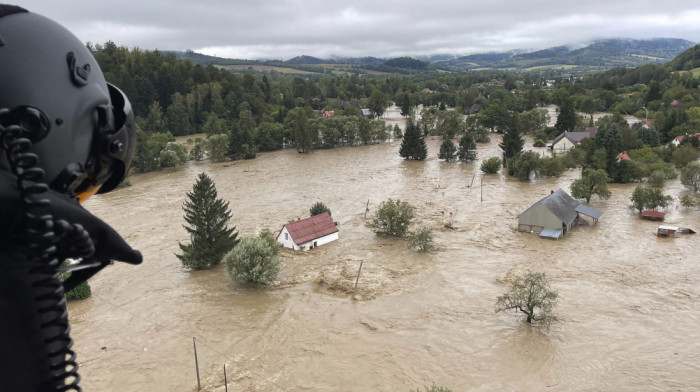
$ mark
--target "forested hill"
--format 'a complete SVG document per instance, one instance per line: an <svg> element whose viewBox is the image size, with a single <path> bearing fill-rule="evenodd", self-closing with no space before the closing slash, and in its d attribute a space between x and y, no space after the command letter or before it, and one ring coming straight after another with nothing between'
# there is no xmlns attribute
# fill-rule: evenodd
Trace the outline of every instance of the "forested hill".
<svg viewBox="0 0 700 392"><path fill-rule="evenodd" d="M684 70L688 71L696 68L700 68L700 45L695 45L677 56L677 57L668 63L669 70L676 71Z"/></svg>
<svg viewBox="0 0 700 392"><path fill-rule="evenodd" d="M439 66L455 70L486 68L501 69L505 68L526 69L551 67L555 66L584 67L601 70L616 67L633 67L651 63L658 64L666 63L685 50L691 47L693 43L684 39L662 38L645 40L619 39L600 40L583 47L575 49L565 46L560 46L527 53L517 54L510 52L486 56L482 55L471 55L452 60L435 63Z"/></svg>

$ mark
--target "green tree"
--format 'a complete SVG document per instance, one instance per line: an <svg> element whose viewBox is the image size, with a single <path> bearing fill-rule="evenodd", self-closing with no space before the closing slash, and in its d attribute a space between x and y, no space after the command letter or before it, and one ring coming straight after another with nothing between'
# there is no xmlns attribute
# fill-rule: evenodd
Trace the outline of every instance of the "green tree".
<svg viewBox="0 0 700 392"><path fill-rule="evenodd" d="M637 186L634 190L630 200L633 202L632 207L640 213L645 210L654 210L660 207L664 208L668 206L673 199L671 196L666 195L659 189L652 189L641 186Z"/></svg>
<svg viewBox="0 0 700 392"><path fill-rule="evenodd" d="M373 112L376 117L381 117L386 109L389 105L389 100L386 95L380 89L374 89L368 101L368 108Z"/></svg>
<svg viewBox="0 0 700 392"><path fill-rule="evenodd" d="M501 159L497 157L491 157L481 163L480 170L487 174L495 174L499 172L501 168L502 164Z"/></svg>
<svg viewBox="0 0 700 392"><path fill-rule="evenodd" d="M377 235L382 235L398 237L404 237L408 234L410 225L415 216L415 208L407 202L399 200L393 200L391 199L381 202L374 216L370 226Z"/></svg>
<svg viewBox="0 0 700 392"><path fill-rule="evenodd" d="M473 137L471 133L467 132L461 138L459 143L458 154L458 159L463 162L468 163L475 161L477 157L477 148Z"/></svg>
<svg viewBox="0 0 700 392"><path fill-rule="evenodd" d="M531 173L534 173L538 177L541 166L541 160L539 154L533 151L526 151L521 153L520 153L507 161L506 166L509 175L517 177L520 181L529 181Z"/></svg>
<svg viewBox="0 0 700 392"><path fill-rule="evenodd" d="M659 170L656 170L651 172L648 178L648 182L652 187L659 188L663 188L665 184L666 178L666 176L663 171Z"/></svg>
<svg viewBox="0 0 700 392"><path fill-rule="evenodd" d="M314 204L310 209L310 216L313 216L322 214L326 212L330 215L331 215L331 210L323 203L319 201Z"/></svg>
<svg viewBox="0 0 700 392"><path fill-rule="evenodd" d="M562 99L559 105L559 112L555 126L560 132L568 131L572 131L576 127L577 121L576 114L573 102L569 96L565 95Z"/></svg>
<svg viewBox="0 0 700 392"><path fill-rule="evenodd" d="M404 93L402 97L401 104L401 110L400 114L404 117L408 116L410 114L411 106L410 98L408 94Z"/></svg>
<svg viewBox="0 0 700 392"><path fill-rule="evenodd" d="M167 126L171 133L175 136L181 136L190 134L192 128L189 120L189 116L184 98L180 93L175 93L172 98L172 102L167 109L165 118Z"/></svg>
<svg viewBox="0 0 700 392"><path fill-rule="evenodd" d="M223 162L226 158L226 154L229 149L229 137L224 134L219 134L209 137L207 140L208 154L210 159L214 162Z"/></svg>
<svg viewBox="0 0 700 392"><path fill-rule="evenodd" d="M547 281L545 273L532 272L528 271L524 276L516 276L508 292L498 298L496 302L496 312L503 312L513 310L525 313L527 322L531 323L535 322L547 325L559 320L554 314L554 309L558 299L558 293L552 289Z"/></svg>
<svg viewBox="0 0 700 392"><path fill-rule="evenodd" d="M443 159L447 162L451 162L455 159L456 149L453 142L449 139L445 139L442 143L440 149L438 157L439 159Z"/></svg>
<svg viewBox="0 0 700 392"><path fill-rule="evenodd" d="M503 150L504 154L504 162L507 162L507 160L522 152L524 145L524 140L520 134L517 127L513 126L508 128L504 135L499 147Z"/></svg>
<svg viewBox="0 0 700 392"><path fill-rule="evenodd" d="M427 145L424 138L413 120L409 118L406 124L406 130L403 137L399 152L400 156L406 159L423 160L427 157Z"/></svg>
<svg viewBox="0 0 700 392"><path fill-rule="evenodd" d="M162 107L158 101L155 101L150 105L148 114L145 120L143 128L145 132L149 134L158 133L163 133L167 131L165 121L163 115Z"/></svg>
<svg viewBox="0 0 700 392"><path fill-rule="evenodd" d="M284 128L292 137L294 144L299 152L304 153L312 151L318 138L318 133L313 134L315 130L311 127L307 126L307 123L315 116L312 108L308 107L296 107L288 112L284 122Z"/></svg>
<svg viewBox="0 0 700 392"><path fill-rule="evenodd" d="M607 199L611 196L611 192L608 190L607 183L609 182L609 178L606 172L602 169L594 169L588 168L583 170L581 178L574 181L571 186L571 196L578 199L585 199L588 204L593 194L597 194L602 199Z"/></svg>
<svg viewBox="0 0 700 392"><path fill-rule="evenodd" d="M164 150L160 154L160 167L177 167L182 165L186 163L188 158L188 154L187 150L185 146L179 143L175 142L168 142Z"/></svg>
<svg viewBox="0 0 700 392"><path fill-rule="evenodd" d="M236 227L228 228L227 223L231 217L231 213L229 209L229 203L219 198L214 183L206 173L201 173L193 187L192 191L186 194L187 198L183 206L184 218L187 224L183 226L190 236L190 244L186 245L178 243L183 254L175 254L181 261L184 267L197 270L205 269L219 264L225 254L233 249L238 243Z"/></svg>
<svg viewBox="0 0 700 392"><path fill-rule="evenodd" d="M265 284L273 283L277 277L281 269L281 258L279 248L273 236L268 230L262 233L257 237L246 237L231 251L225 257L225 263L228 271L232 279L250 283Z"/></svg>
<svg viewBox="0 0 700 392"><path fill-rule="evenodd" d="M689 189L697 193L700 189L700 163L696 162L691 162L684 167L681 171L681 183Z"/></svg>
<svg viewBox="0 0 700 392"><path fill-rule="evenodd" d="M229 131L225 120L219 118L216 114L212 112L207 118L207 120L202 129L205 134L209 137L216 135L227 135Z"/></svg>
<svg viewBox="0 0 700 392"><path fill-rule="evenodd" d="M566 171L566 167L562 156L551 156L551 157L540 158L540 174L547 177L558 177Z"/></svg>
<svg viewBox="0 0 700 392"><path fill-rule="evenodd" d="M412 249L416 249L420 251L428 251L434 249L435 247L434 237L432 229L428 228L421 228L409 234L408 248Z"/></svg>
<svg viewBox="0 0 700 392"><path fill-rule="evenodd" d="M395 124L393 128L393 134L394 138L399 139L400 139L403 137L403 133L399 127L398 124Z"/></svg>
<svg viewBox="0 0 700 392"><path fill-rule="evenodd" d="M689 144L685 144L674 150L671 156L671 160L677 168L682 168L691 162L698 160L699 155L698 151L693 147Z"/></svg>
<svg viewBox="0 0 700 392"><path fill-rule="evenodd" d="M190 159L197 161L199 161L203 159L207 148L205 140L201 138L195 138L194 145L190 151Z"/></svg>

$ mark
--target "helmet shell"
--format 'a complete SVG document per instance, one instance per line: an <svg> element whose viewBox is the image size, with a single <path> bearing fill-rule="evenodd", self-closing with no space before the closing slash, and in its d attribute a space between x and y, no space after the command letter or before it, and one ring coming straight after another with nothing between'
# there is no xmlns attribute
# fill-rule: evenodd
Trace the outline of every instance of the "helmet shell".
<svg viewBox="0 0 700 392"><path fill-rule="evenodd" d="M77 188L89 182L97 186L110 181L110 189L116 186L126 173L128 166L121 162L121 179L110 178L105 172L112 173L113 159L109 159L106 138L116 132L109 87L93 55L81 41L61 25L43 16L25 11L0 16L0 107L20 112L26 107L38 110L47 124L48 132L35 138L31 151L39 157L38 166L45 170L44 182L60 192L75 192ZM127 145L122 147L133 152L133 137Z"/></svg>

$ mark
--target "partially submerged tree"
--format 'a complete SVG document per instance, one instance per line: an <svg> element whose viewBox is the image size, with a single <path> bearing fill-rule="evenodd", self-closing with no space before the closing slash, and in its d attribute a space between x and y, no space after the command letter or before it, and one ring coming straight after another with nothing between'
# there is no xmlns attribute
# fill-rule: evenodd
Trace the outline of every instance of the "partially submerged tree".
<svg viewBox="0 0 700 392"><path fill-rule="evenodd" d="M575 180L571 185L571 196L578 199L585 199L588 204L593 194L597 194L602 199L607 199L611 196L611 192L608 189L607 185L609 178L604 169L592 169L588 168L583 170L582 174L582 178Z"/></svg>
<svg viewBox="0 0 700 392"><path fill-rule="evenodd" d="M502 164L501 159L497 157L492 157L482 162L480 169L483 172L487 174L495 174L499 172L501 168Z"/></svg>
<svg viewBox="0 0 700 392"><path fill-rule="evenodd" d="M323 203L319 201L314 204L310 209L310 216L320 215L321 214L327 211L330 216L331 214L331 210Z"/></svg>
<svg viewBox="0 0 700 392"><path fill-rule="evenodd" d="M416 249L422 251L428 251L434 249L435 245L433 233L432 229L424 227L410 233L408 245L409 249Z"/></svg>
<svg viewBox="0 0 700 392"><path fill-rule="evenodd" d="M226 255L225 260L228 272L233 279L249 283L268 284L272 283L277 277L281 268L281 260L279 246L277 245L273 235L268 231L264 231L257 237L246 237L230 252Z"/></svg>
<svg viewBox="0 0 700 392"><path fill-rule="evenodd" d="M370 225L370 226L377 235L383 235L399 237L404 237L408 234L410 225L415 216L415 208L407 202L399 200L393 200L390 198L380 204Z"/></svg>
<svg viewBox="0 0 700 392"><path fill-rule="evenodd" d="M508 292L498 298L496 304L496 313L511 310L519 311L525 314L527 322L531 323L535 322L546 325L550 324L558 320L553 311L558 299L558 293L551 288L547 281L545 273L532 272L528 271L524 276L517 275Z"/></svg>
<svg viewBox="0 0 700 392"><path fill-rule="evenodd" d="M201 173L193 187L192 191L186 194L188 199L183 206L185 213L184 218L188 225L182 225L190 235L191 244L185 245L178 243L183 254L175 254L181 261L184 267L199 270L208 268L219 264L226 253L230 251L238 244L236 227L228 228L227 223L231 216L228 202L218 198L215 184L206 173Z"/></svg>
<svg viewBox="0 0 700 392"><path fill-rule="evenodd" d="M443 159L447 162L451 162L455 159L456 149L451 139L445 139L442 143L440 149L438 157L439 159Z"/></svg>
<svg viewBox="0 0 700 392"><path fill-rule="evenodd" d="M689 189L697 193L700 189L700 163L696 162L692 162L688 164L681 171L681 183Z"/></svg>
<svg viewBox="0 0 700 392"><path fill-rule="evenodd" d="M465 133L461 138L459 144L458 155L458 159L462 162L468 163L473 162L477 157L477 150L475 142L473 137L471 133Z"/></svg>
<svg viewBox="0 0 700 392"><path fill-rule="evenodd" d="M424 386L424 390L418 389L414 390L410 390L410 392L452 392L452 390L442 386L437 386L437 385L433 383L430 387L426 386Z"/></svg>
<svg viewBox="0 0 700 392"><path fill-rule="evenodd" d="M652 189L641 186L637 186L634 190L630 200L633 202L632 207L640 213L646 209L649 210L654 210L660 207L664 208L668 206L673 199L671 196L663 194L660 189Z"/></svg>
<svg viewBox="0 0 700 392"><path fill-rule="evenodd" d="M406 126L399 152L400 156L406 159L423 160L427 157L427 145L425 140L413 119L409 118L407 121Z"/></svg>

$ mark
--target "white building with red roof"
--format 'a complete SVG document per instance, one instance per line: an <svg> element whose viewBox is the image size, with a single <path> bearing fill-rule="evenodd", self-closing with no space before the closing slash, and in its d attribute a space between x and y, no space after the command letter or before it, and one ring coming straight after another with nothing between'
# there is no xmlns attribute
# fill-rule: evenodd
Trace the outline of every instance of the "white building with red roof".
<svg viewBox="0 0 700 392"><path fill-rule="evenodd" d="M277 240L282 246L296 250L308 250L327 243L337 240L339 230L328 213L324 213L290 223L284 225L277 236Z"/></svg>

